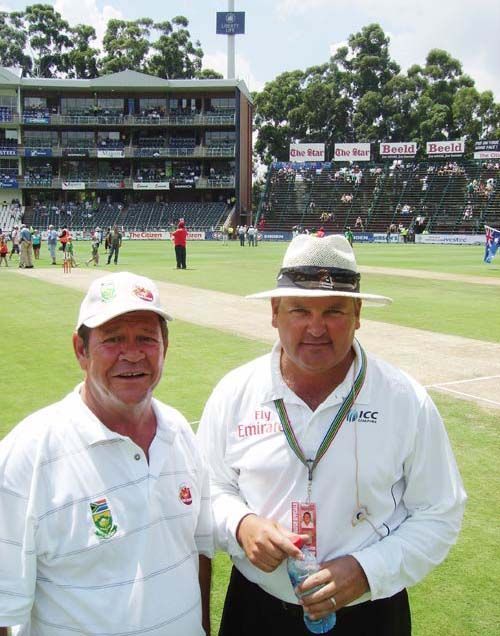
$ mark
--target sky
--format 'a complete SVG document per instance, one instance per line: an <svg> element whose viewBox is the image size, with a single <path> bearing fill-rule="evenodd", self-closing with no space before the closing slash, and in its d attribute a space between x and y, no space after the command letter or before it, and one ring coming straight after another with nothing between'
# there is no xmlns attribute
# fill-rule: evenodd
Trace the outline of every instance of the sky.
<svg viewBox="0 0 500 636"><path fill-rule="evenodd" d="M258 91L282 72L299 69L327 62L338 46L346 42L350 34L357 32L370 23L378 23L390 38L390 53L404 71L413 64L424 64L427 53L433 48L443 48L462 63L464 71L474 79L478 90L491 90L500 102L500 0L234 0L234 9L246 13L246 34L236 36L236 76L245 81L249 89ZM203 67L212 68L226 75L227 37L215 34L216 11L228 11L228 0L66 0L36 0L29 2L18 0L0 0L2 10L20 10L38 1L53 5L71 25L82 23L94 25L101 40L107 21L112 18L131 20L144 16L160 22L181 15L188 17L192 41L199 40L205 54Z"/></svg>

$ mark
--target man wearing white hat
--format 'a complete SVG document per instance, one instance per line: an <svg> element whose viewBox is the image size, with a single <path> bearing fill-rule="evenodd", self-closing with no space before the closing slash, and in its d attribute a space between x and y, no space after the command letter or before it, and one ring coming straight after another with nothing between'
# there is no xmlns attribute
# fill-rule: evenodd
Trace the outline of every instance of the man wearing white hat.
<svg viewBox="0 0 500 636"><path fill-rule="evenodd" d="M200 636L208 631L209 559L212 555L212 527L207 471L188 423L178 411L152 398L152 393L161 378L168 341L167 321L171 319L161 305L157 286L147 278L124 272L96 278L82 302L73 341L75 353L85 379L68 397L26 418L0 444L0 626L0 635L7 635L6 626L17 626L15 634L45 636L57 634L149 634L153 636Z"/></svg>
<svg viewBox="0 0 500 636"><path fill-rule="evenodd" d="M210 465L213 508L218 546L230 553L234 564L221 623L221 636L284 633L290 636L309 634L303 622L303 611L316 621L336 611L337 624L332 633L341 636L406 636L412 632L406 588L424 578L445 556L456 539L462 519L465 494L441 418L425 389L404 373L365 352L354 336L360 325L361 303L379 306L391 303L389 298L360 291L360 277L351 245L341 236L318 237L299 235L289 245L274 289L249 298L271 298L272 323L280 336L271 353L230 372L216 387L205 408L198 432ZM311 548L322 568L294 590L286 573L286 557L298 555L292 540L305 529L301 521L306 511L314 522Z"/></svg>

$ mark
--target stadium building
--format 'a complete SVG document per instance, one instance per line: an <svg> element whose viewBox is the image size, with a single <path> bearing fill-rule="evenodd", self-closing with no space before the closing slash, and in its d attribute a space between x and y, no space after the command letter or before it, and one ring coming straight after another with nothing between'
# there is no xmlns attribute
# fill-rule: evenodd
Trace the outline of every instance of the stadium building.
<svg viewBox="0 0 500 636"><path fill-rule="evenodd" d="M165 229L182 216L191 227L206 229L224 222L232 210L236 223L251 208L252 102L246 85L240 80L166 80L129 70L90 80L23 78L19 69L0 68L0 186L4 205L0 214L0 228L9 226L11 200L19 201L28 223L44 228L50 223L59 226L65 223L78 230L117 223L130 229Z"/></svg>

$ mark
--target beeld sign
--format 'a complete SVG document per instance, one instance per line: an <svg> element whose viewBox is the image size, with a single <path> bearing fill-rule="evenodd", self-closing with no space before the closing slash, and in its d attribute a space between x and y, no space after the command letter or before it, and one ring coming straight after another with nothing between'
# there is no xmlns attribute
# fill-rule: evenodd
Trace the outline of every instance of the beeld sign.
<svg viewBox="0 0 500 636"><path fill-rule="evenodd" d="M412 142L381 142L380 145L380 157L392 157L411 156L415 156L417 151L417 144Z"/></svg>
<svg viewBox="0 0 500 636"><path fill-rule="evenodd" d="M303 162L318 161L323 162L325 155L325 145L322 143L311 143L309 144L290 144L290 162Z"/></svg>
<svg viewBox="0 0 500 636"><path fill-rule="evenodd" d="M449 154L459 155L463 154L465 149L465 142L462 140L455 141L435 141L427 142L426 147L427 156L444 155L451 155Z"/></svg>
<svg viewBox="0 0 500 636"><path fill-rule="evenodd" d="M336 143L334 153L334 161L369 161L371 152L371 143Z"/></svg>

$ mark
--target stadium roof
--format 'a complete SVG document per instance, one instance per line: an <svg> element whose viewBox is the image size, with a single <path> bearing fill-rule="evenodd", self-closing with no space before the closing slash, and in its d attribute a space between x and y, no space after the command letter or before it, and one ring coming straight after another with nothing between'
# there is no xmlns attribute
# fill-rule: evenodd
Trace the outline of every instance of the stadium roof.
<svg viewBox="0 0 500 636"><path fill-rule="evenodd" d="M251 101L251 96L244 81L235 79L228 80L211 79L168 80L131 70L127 70L93 79L26 78L21 77L21 70L0 67L0 85L11 84L18 85L22 88L42 88L91 90L98 91L103 90L126 89L132 91L163 89L180 89L184 91L214 90L233 90L237 88Z"/></svg>

